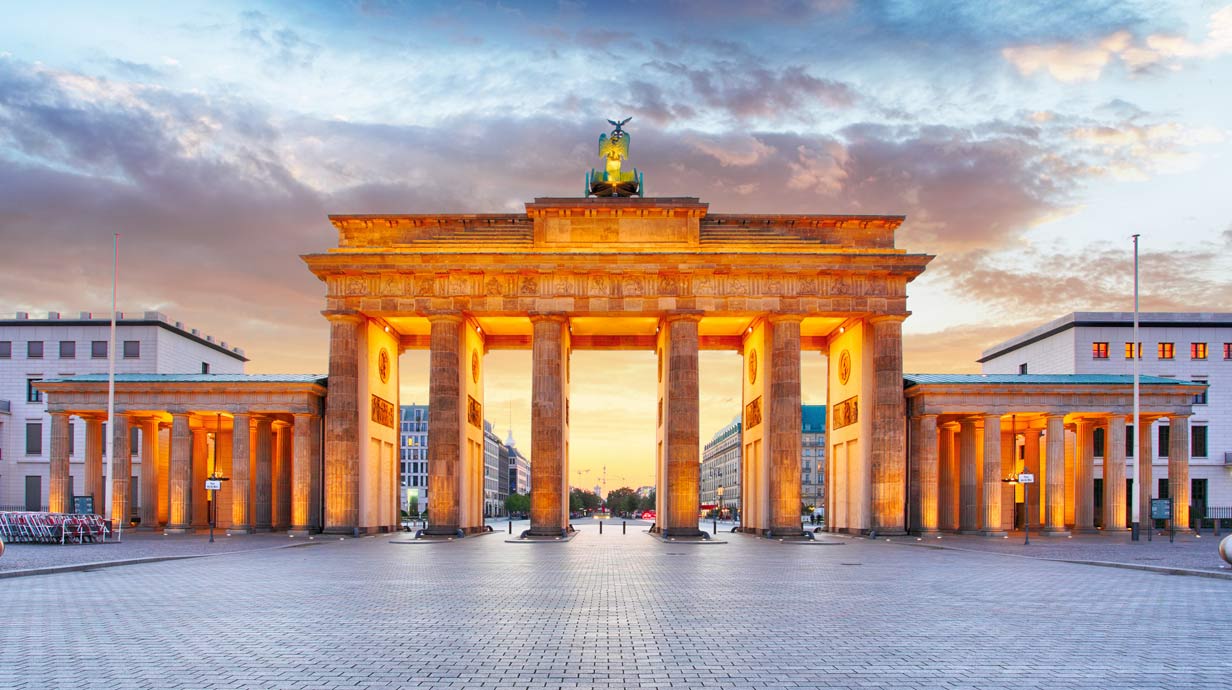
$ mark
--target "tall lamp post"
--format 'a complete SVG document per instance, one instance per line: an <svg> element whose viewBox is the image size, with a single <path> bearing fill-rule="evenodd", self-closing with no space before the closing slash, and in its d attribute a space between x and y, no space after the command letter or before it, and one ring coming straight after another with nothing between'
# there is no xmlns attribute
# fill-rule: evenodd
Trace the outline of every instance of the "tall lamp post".
<svg viewBox="0 0 1232 690"><path fill-rule="evenodd" d="M718 512L720 516L723 508L723 502L724 488L721 484L716 490L718 499Z"/></svg>

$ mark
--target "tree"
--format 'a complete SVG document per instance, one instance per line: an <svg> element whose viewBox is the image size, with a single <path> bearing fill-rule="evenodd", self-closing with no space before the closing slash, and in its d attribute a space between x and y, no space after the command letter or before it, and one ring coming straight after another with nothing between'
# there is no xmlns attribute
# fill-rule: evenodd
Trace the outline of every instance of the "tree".
<svg viewBox="0 0 1232 690"><path fill-rule="evenodd" d="M507 496L504 503L507 513L512 514L524 514L529 512L530 508L530 500L528 495L515 493Z"/></svg>
<svg viewBox="0 0 1232 690"><path fill-rule="evenodd" d="M418 498L417 496L412 496L409 500L407 513L411 516L415 516L417 517L419 513Z"/></svg>
<svg viewBox="0 0 1232 690"><path fill-rule="evenodd" d="M647 497L641 499L639 507L642 510L654 510L656 507L656 490L652 489Z"/></svg>
<svg viewBox="0 0 1232 690"><path fill-rule="evenodd" d="M583 511L588 512L596 510L601 506L602 502L598 495L593 492L582 489L575 488L571 490L570 499L570 510L573 512L579 512Z"/></svg>
<svg viewBox="0 0 1232 690"><path fill-rule="evenodd" d="M628 487L621 487L608 493L607 500L607 504L609 509L613 514L630 513L638 509L640 498L634 490Z"/></svg>

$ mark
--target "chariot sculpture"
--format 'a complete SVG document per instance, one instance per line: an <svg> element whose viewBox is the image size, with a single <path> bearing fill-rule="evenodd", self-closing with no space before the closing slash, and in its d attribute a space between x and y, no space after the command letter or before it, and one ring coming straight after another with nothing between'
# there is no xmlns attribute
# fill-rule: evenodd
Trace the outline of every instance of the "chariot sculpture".
<svg viewBox="0 0 1232 690"><path fill-rule="evenodd" d="M610 134L601 134L599 138L599 154L605 161L605 168L601 171L592 169L586 176L585 196L610 197L614 196L623 197L639 196L644 198L643 175L637 169L627 172L622 171L622 161L628 158L630 139L630 135L621 128L633 118L629 117L621 121L607 120L614 128Z"/></svg>

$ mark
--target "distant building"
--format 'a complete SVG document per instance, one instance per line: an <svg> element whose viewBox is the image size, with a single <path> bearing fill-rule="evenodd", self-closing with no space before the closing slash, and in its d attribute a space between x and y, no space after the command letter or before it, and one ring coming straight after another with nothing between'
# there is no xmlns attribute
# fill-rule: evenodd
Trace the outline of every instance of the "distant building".
<svg viewBox="0 0 1232 690"><path fill-rule="evenodd" d="M509 493L530 494L530 462L517 448L510 429L505 445L508 455Z"/></svg>
<svg viewBox="0 0 1232 690"><path fill-rule="evenodd" d="M421 513L427 509L428 419L428 405L402 405L401 410L401 469L401 508L408 511L412 499L416 500L417 511Z"/></svg>
<svg viewBox="0 0 1232 690"><path fill-rule="evenodd" d="M703 510L715 507L732 511L740 505L741 489L740 473L741 453L741 422L738 414L730 423L718 431L704 447L701 462L701 481L700 500ZM801 481L802 485L801 499L803 508L822 509L825 497L825 445L826 407L822 405L802 405ZM721 499L719 495L719 487L723 488Z"/></svg>
<svg viewBox="0 0 1232 690"><path fill-rule="evenodd" d="M1232 313L1143 312L1139 316L1140 374L1207 384L1207 391L1194 397L1189 426L1190 456L1189 460L1190 502L1198 512L1209 506L1232 506ZM1133 374L1132 312L1073 312L986 350L979 361L985 374ZM1152 419L1153 496L1168 498L1169 419ZM1102 517L1104 429L1095 431L1095 516ZM1127 429L1127 479L1133 480L1134 435L1130 418Z"/></svg>
<svg viewBox="0 0 1232 690"><path fill-rule="evenodd" d="M499 515L503 512L503 499L500 494L500 457L503 444L493 430L491 422L484 420L484 511L485 517L491 517Z"/></svg>
<svg viewBox="0 0 1232 690"><path fill-rule="evenodd" d="M43 510L49 506L50 474L50 421L43 395L33 387L33 382L85 374L107 374L110 333L110 314L82 312L72 318L52 311L44 318L31 318L28 312L18 312L14 318L0 319L0 508ZM158 312L123 312L117 318L115 370L119 374L242 374L247 360L242 351ZM69 495L86 493L86 423L69 422ZM133 458L129 505L135 515L141 507L141 431L134 424L130 445Z"/></svg>

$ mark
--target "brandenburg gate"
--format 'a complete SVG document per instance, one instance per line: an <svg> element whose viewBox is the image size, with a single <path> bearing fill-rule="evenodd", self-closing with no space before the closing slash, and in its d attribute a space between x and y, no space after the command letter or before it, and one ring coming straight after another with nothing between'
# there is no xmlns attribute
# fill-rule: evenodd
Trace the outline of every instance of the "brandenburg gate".
<svg viewBox="0 0 1232 690"><path fill-rule="evenodd" d="M887 533L904 532L906 462L901 330L906 311L906 286L933 258L894 247L901 216L712 214L696 197L537 198L516 214L331 215L339 237L337 249L302 257L327 288L324 314L330 322L329 396L325 414L324 529L328 532L370 531L398 525L397 507L376 499L380 487L398 486L398 355L411 347L430 350L428 535L454 535L482 530L484 354L491 349L518 348L532 351L531 535L560 536L569 526L570 354L580 349L645 349L658 353L657 449L658 527L664 537L699 535L699 349L723 349L743 353L743 529L764 535L799 535L801 352L820 351L828 360L829 443L837 468L853 481L851 491L869 491L848 527Z"/></svg>

